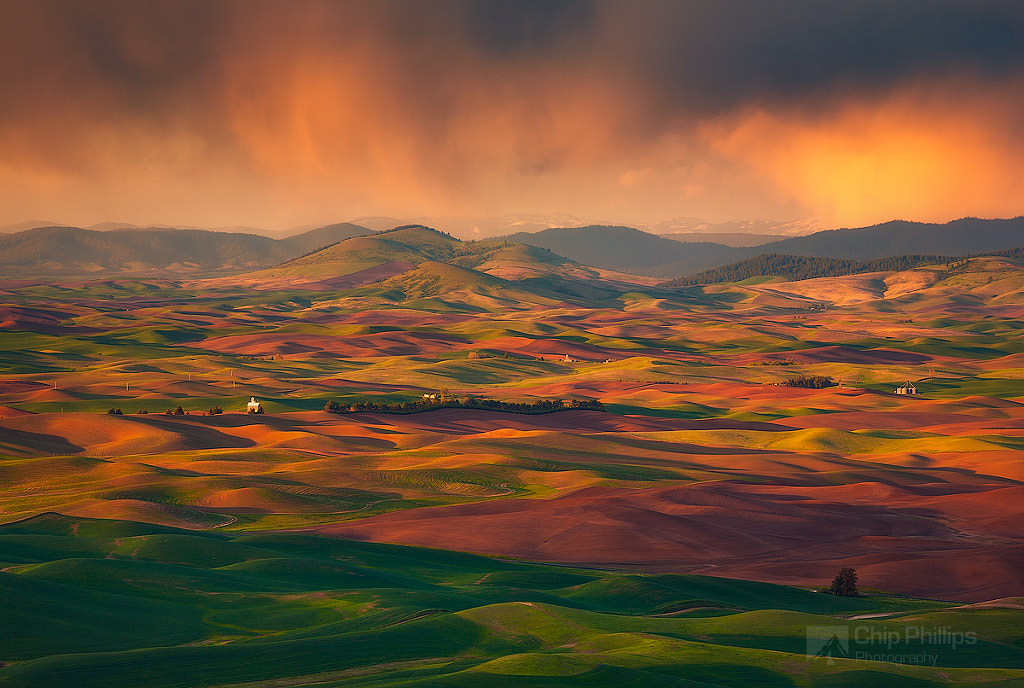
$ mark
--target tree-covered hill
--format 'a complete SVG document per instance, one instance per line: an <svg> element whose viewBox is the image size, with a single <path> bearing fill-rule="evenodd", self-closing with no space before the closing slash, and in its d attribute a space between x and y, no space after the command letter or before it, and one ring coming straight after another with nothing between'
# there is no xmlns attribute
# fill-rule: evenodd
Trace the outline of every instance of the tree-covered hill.
<svg viewBox="0 0 1024 688"><path fill-rule="evenodd" d="M781 277L793 281L816 278L842 276L872 272L907 270L921 265L947 263L956 260L947 256L927 255L907 255L864 261L836 258L809 257L773 254L766 254L665 282L662 286L675 287L732 282L737 282L756 277L767 276Z"/></svg>

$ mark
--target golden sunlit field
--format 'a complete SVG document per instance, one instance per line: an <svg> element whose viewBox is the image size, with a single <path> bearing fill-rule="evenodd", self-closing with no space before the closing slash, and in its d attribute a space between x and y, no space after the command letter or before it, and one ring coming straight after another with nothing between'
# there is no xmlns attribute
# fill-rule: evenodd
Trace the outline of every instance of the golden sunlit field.
<svg viewBox="0 0 1024 688"><path fill-rule="evenodd" d="M364 284L323 287L323 264L277 270L259 290L256 278L178 281L139 278L56 283L3 283L0 402L0 578L10 599L21 579L150 599L145 573L102 573L101 562L170 567L160 576L187 576L171 586L192 597L208 587L208 568L266 566L285 557L236 549L292 537L288 557L309 548L415 545L458 568L462 552L502 557L472 561L534 582L504 583L502 596L457 603L403 602L410 619L457 611L479 628L533 628L547 613L571 630L596 625L646 642L700 644L730 667L718 685L734 685L755 666L767 685L818 685L779 653L803 652L803 627L793 619L754 626L759 637L796 624L782 645L734 640L686 626L705 616L722 623L738 614L821 613L820 627L860 612L885 616L985 602L1019 620L1024 584L1024 339L1024 268L1009 259L982 258L955 272L941 266L842 278L665 289L647 280L518 255L484 255L464 264L395 262ZM534 645L480 649L423 651L445 672L590 676L592 685L616 684L600 667L638 665L540 652ZM205 623L142 646L180 645L201 638L241 651L257 640L284 644L298 628L293 622L217 624L215 612L188 602ZM30 685L39 662L80 662L98 672L100 657L59 644L1 655L0 685ZM964 667L1000 667L990 679L1024 681L1019 633L986 636L998 659L953 656ZM757 604L679 592L683 579L690 585L786 585L764 589ZM855 567L865 598L848 609L821 592L841 567ZM467 407L473 397L510 403L561 399L566 409L535 415ZM312 591L260 587L265 572L220 583L234 595L309 596ZM359 404L421 403L425 394L444 394L446 407L409 413L353 410ZM352 677L298 661L292 669L252 674L252 680L315 674L343 686ZM382 685L405 685L401 657L389 654L391 665L368 659ZM166 539L190 537L231 550L197 559L190 545L171 551ZM415 247L453 241L429 230L411 229L391 236ZM683 624L666 635L640 621L630 630L620 624L665 614ZM618 590L603 607L581 593L593 579ZM348 585L318 564L317 595ZM626 614L610 626L568 619L599 614ZM658 602L639 602L633 585L659 586ZM832 386L805 389L781 383L828 378ZM937 686L947 679L920 671L907 678ZM572 400L596 400L604 411L571 409ZM511 560L560 565L520 572ZM114 639L93 649L123 651L130 647ZM917 396L893 394L907 381L917 387ZM811 596L803 607L784 601L797 593ZM265 413L245 413L252 396ZM478 604L520 604L510 611Z"/></svg>

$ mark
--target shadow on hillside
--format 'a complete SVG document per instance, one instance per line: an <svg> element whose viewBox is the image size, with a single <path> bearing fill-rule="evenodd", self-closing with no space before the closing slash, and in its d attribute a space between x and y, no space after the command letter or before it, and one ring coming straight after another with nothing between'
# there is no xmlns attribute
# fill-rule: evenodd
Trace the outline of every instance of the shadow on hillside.
<svg viewBox="0 0 1024 688"><path fill-rule="evenodd" d="M0 445L0 450L31 455L72 455L84 452L85 448L74 444L59 436L8 428L4 428Z"/></svg>

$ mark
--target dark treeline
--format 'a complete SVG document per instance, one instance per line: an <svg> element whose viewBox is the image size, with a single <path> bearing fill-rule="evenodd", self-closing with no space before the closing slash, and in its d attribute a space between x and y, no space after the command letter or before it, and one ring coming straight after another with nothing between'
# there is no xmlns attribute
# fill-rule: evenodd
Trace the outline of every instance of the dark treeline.
<svg viewBox="0 0 1024 688"><path fill-rule="evenodd" d="M460 241L448 233L422 224L407 224L394 227L390 229L382 230L375 233L377 236L390 234L412 229L417 229L426 230L435 234L442 235L453 240Z"/></svg>
<svg viewBox="0 0 1024 688"><path fill-rule="evenodd" d="M585 400L539 400L533 403L519 402L509 402L471 397L462 400L454 399L443 401L429 400L394 403L368 402L359 402L352 404L342 404L332 401L327 402L323 411L338 414L368 412L398 414L407 414L446 408L479 409L531 415L536 415L568 410L587 410L604 411L603 404L598 400L591 399Z"/></svg>
<svg viewBox="0 0 1024 688"><path fill-rule="evenodd" d="M1024 246L1019 248L1009 249L999 251L995 251L984 255L988 255L1002 257L1006 257L1014 259L1020 259L1024 258Z"/></svg>
<svg viewBox="0 0 1024 688"><path fill-rule="evenodd" d="M792 378L777 384L780 386L811 389L823 389L837 385L830 377L824 376L804 375L796 378Z"/></svg>
<svg viewBox="0 0 1024 688"><path fill-rule="evenodd" d="M948 256L928 255L905 255L862 261L838 258L810 257L775 254L764 254L756 257L665 282L660 286L669 287L679 287L740 281L758 276L780 276L792 281L824 277L844 276L869 272L894 271L906 270L923 265L948 263L957 259Z"/></svg>
<svg viewBox="0 0 1024 688"><path fill-rule="evenodd" d="M952 274L966 268L970 259L989 256L1024 260L1024 247L952 257L937 255L902 255L861 261L841 258L812 257L778 254L766 254L665 282L660 285L666 287L680 287L742 281L750 278L764 276L779 276L793 281L823 277L833 277L875 272L901 271L924 265L947 265L946 274Z"/></svg>

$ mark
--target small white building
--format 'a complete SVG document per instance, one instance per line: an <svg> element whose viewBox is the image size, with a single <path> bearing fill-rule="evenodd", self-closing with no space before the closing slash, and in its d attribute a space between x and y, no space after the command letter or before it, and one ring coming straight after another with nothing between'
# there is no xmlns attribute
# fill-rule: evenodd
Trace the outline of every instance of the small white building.
<svg viewBox="0 0 1024 688"><path fill-rule="evenodd" d="M261 405L255 398L256 397L251 397L249 402L247 404L247 413L252 414L258 414L263 412Z"/></svg>
<svg viewBox="0 0 1024 688"><path fill-rule="evenodd" d="M909 381L897 389L893 392L898 395L917 395L918 391L916 387Z"/></svg>
<svg viewBox="0 0 1024 688"><path fill-rule="evenodd" d="M563 361L565 363L574 363L579 362L574 358L569 355L570 354L565 354Z"/></svg>

